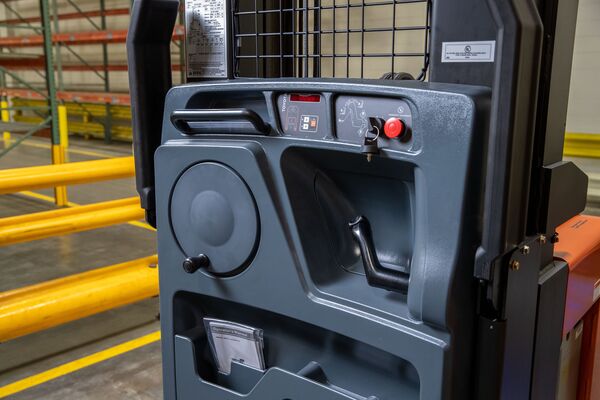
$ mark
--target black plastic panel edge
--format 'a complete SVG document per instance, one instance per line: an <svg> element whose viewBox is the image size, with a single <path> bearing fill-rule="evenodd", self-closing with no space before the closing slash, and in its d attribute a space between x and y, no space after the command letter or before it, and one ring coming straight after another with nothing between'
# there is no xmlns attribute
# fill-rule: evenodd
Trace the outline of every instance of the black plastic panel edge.
<svg viewBox="0 0 600 400"><path fill-rule="evenodd" d="M142 208L146 209L146 220L152 226L156 227L156 218L154 192L154 153L160 144L162 127L163 111L166 93L172 87L170 49L170 43L179 8L179 0L134 0L131 12L131 19L126 43L127 49L133 133L133 141L136 175L136 187L140 197Z"/></svg>

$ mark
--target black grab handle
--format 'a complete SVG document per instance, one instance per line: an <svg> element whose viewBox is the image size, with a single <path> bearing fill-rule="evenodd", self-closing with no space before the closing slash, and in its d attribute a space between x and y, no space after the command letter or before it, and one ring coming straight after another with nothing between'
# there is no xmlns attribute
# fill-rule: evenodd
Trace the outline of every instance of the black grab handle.
<svg viewBox="0 0 600 400"><path fill-rule="evenodd" d="M372 286L403 293L408 292L410 274L390 269L382 266L377 257L372 237L370 225L367 219L363 216L359 216L349 224L353 237L359 245L367 281Z"/></svg>
<svg viewBox="0 0 600 400"><path fill-rule="evenodd" d="M243 131L239 125L239 122L248 122L253 126L253 130L261 134L266 134L270 131L270 126L264 122L260 115L253 111L245 108L238 109L205 109L177 110L173 111L170 118L174 126L180 131L191 135L199 130L189 125L190 122L217 122L223 127L235 133L237 129Z"/></svg>
<svg viewBox="0 0 600 400"><path fill-rule="evenodd" d="M179 9L179 0L134 0L132 7L130 24L126 43L127 49L133 133L133 146L135 159L136 187L140 197L141 205L146 211L146 221L156 228L156 217L154 191L154 153L160 144L165 96L172 85L170 51L170 44Z"/></svg>

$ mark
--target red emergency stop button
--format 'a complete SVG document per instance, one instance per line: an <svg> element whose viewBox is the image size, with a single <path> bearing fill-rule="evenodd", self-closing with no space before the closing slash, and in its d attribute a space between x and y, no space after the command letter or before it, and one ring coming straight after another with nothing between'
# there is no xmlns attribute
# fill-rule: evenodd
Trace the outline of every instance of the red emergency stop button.
<svg viewBox="0 0 600 400"><path fill-rule="evenodd" d="M384 134L389 138L398 138L402 136L405 132L406 126L405 128L405 123L401 120L395 117L391 117L385 122L384 129Z"/></svg>

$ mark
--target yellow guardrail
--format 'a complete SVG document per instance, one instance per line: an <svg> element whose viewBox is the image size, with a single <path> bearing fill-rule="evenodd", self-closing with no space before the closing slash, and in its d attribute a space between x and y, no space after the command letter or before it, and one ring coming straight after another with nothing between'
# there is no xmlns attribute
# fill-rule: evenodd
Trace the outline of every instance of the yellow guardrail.
<svg viewBox="0 0 600 400"><path fill-rule="evenodd" d="M105 132L105 127L101 121L106 121L108 115L106 110L109 110L111 120L110 129L112 139L127 141L131 141L132 137L131 122L131 111L129 106L125 105L112 105L108 109L105 104L72 102L67 102L63 103L69 116L68 126L71 133L77 133L86 136L90 136L98 138L104 138ZM43 117L30 112L24 112L18 111L13 113L13 118L15 122L38 124L43 121ZM12 98L12 102L14 106L36 107L45 106L45 101L33 99Z"/></svg>
<svg viewBox="0 0 600 400"><path fill-rule="evenodd" d="M132 197L128 198L97 203L83 206L78 205L73 207L57 209L40 213L31 213L10 217L0 218L0 229L6 226L22 224L39 220L41 214L43 214L46 219L63 217L75 215L87 212L93 212L112 207L118 207L130 205L139 205L139 199L136 197Z"/></svg>
<svg viewBox="0 0 600 400"><path fill-rule="evenodd" d="M71 118L69 121L69 132L79 134L85 137L88 136L96 138L104 138L105 132L104 125L92 119L88 119L84 118L80 121ZM111 137L116 140L126 141L131 142L132 138L132 134L131 123L125 124L119 124L115 122L111 127ZM34 116L23 116L19 117L15 116L14 119L16 122L38 124L43 120L43 118Z"/></svg>
<svg viewBox="0 0 600 400"><path fill-rule="evenodd" d="M158 295L157 255L147 257L62 278L18 289L0 293L0 342L5 341L72 321Z"/></svg>
<svg viewBox="0 0 600 400"><path fill-rule="evenodd" d="M144 212L136 198L122 200L110 201L88 205L36 213L0 219L0 246L5 245L41 239L49 237L85 231L131 221L144 219Z"/></svg>
<svg viewBox="0 0 600 400"><path fill-rule="evenodd" d="M12 193L27 190L69 185L89 183L104 180L116 179L134 176L134 166L133 157L120 157L117 158L59 164L31 167L4 170L0 170L0 194Z"/></svg>
<svg viewBox="0 0 600 400"><path fill-rule="evenodd" d="M64 104L66 106L69 116L80 116L101 117L103 118L107 116L107 109L105 104L73 102L66 101ZM110 105L110 117L117 119L131 119L131 108L127 105ZM46 100L25 99L13 97L11 100L14 106L25 106L34 107L47 105Z"/></svg>
<svg viewBox="0 0 600 400"><path fill-rule="evenodd" d="M580 133L566 133L565 138L564 155L567 156L577 157L600 158L600 134Z"/></svg>

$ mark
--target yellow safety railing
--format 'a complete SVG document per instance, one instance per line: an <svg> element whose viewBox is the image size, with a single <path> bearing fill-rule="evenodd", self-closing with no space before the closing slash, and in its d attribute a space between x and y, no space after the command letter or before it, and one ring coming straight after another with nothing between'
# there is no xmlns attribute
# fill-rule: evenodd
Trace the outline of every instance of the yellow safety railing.
<svg viewBox="0 0 600 400"><path fill-rule="evenodd" d="M127 141L132 141L131 116L131 111L129 105L111 105L108 114L106 104L82 102L77 102L65 101L64 104L67 110L69 117L69 132L76 133L88 137L93 137L101 139L105 137L105 126L101 121L110 118L111 122L111 137L116 140ZM44 100L17 98L12 98L13 105L28 107L38 107L46 105ZM22 113L14 116L14 121L25 123L38 123L44 119L38 115L29 113L25 114Z"/></svg>
<svg viewBox="0 0 600 400"><path fill-rule="evenodd" d="M565 136L564 156L595 158L600 158L600 133L596 134L590 133L572 133L568 132Z"/></svg>
<svg viewBox="0 0 600 400"><path fill-rule="evenodd" d="M133 157L121 157L117 158L68 163L53 165L30 167L4 170L0 170L0 194L12 193L21 191L59 186L88 183L104 180L116 179L134 176L134 166Z"/></svg>
<svg viewBox="0 0 600 400"><path fill-rule="evenodd" d="M112 201L82 206L36 213L0 219L0 246L85 231L144 218L144 210L140 208L139 200L134 198Z"/></svg>
<svg viewBox="0 0 600 400"><path fill-rule="evenodd" d="M72 321L158 295L158 282L157 257L156 255L128 262L98 269L6 292L0 293L0 342L5 341Z"/></svg>
<svg viewBox="0 0 600 400"><path fill-rule="evenodd" d="M65 105L57 105L57 125L59 132L58 139L51 147L51 156L53 165L63 164L68 162L68 155L67 151L68 145L68 126L67 109ZM10 151L28 137L41 129L47 121L44 120L38 129L30 131L16 141L12 147L11 134L9 131L2 131L2 139L4 143L3 155ZM67 188L63 185L54 186L55 202L58 206L68 206L68 201ZM10 108L8 102L4 100L0 102L0 121L5 122L10 122ZM17 107L17 113L21 113L21 108Z"/></svg>
<svg viewBox="0 0 600 400"><path fill-rule="evenodd" d="M158 295L157 256L148 257L23 288L0 293L0 342L8 340ZM70 163L68 159L68 141L67 108L63 105L58 105L59 139L52 146L52 165L0 170L0 194L12 193L45 188L54 188L54 201L59 206L68 206L67 186L135 176L133 157L125 157ZM133 197L87 205L70 207L0 219L0 246L85 231L121 223L142 224L137 221L145 217L137 197ZM9 106L3 101L0 105L2 122L10 122ZM10 132L3 132L4 147L11 146ZM19 138L16 144L28 137Z"/></svg>

